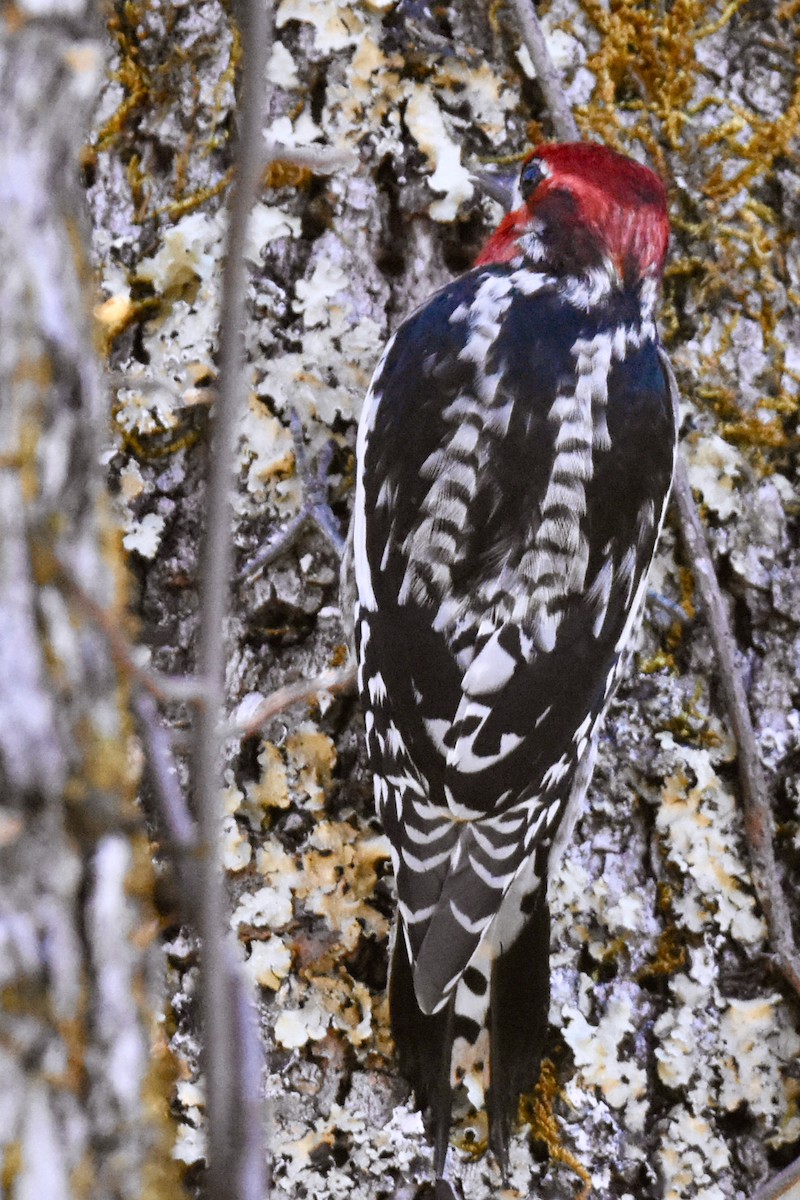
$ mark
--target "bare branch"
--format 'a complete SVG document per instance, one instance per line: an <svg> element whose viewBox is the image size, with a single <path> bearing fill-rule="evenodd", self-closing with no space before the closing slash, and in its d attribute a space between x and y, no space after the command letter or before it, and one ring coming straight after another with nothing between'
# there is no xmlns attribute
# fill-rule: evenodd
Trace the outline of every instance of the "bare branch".
<svg viewBox="0 0 800 1200"><path fill-rule="evenodd" d="M168 731L161 722L156 704L151 695L141 691L134 694L132 705L137 718L145 755L145 769L151 785L156 807L156 817L163 831L162 840L173 854L182 858L198 853L197 827L186 803L172 755L171 739ZM192 904L187 904L186 920L194 920L197 908Z"/></svg>
<svg viewBox="0 0 800 1200"><path fill-rule="evenodd" d="M320 174L330 174L355 165L359 161L353 151L349 149L318 145L290 146L267 140L262 168L273 162L282 162L305 168Z"/></svg>
<svg viewBox="0 0 800 1200"><path fill-rule="evenodd" d="M231 496L237 424L244 395L241 331L245 318L246 269L244 255L250 212L260 186L263 160L264 81L271 39L272 9L267 0L241 0L237 13L242 34L243 60L238 112L239 130L236 177L230 194L228 234L221 293L219 394L215 407L206 501L206 531L203 549L200 597L199 675L207 681L208 701L197 713L191 766L198 811L201 848L199 925L202 942L201 981L207 1085L208 1197L262 1200L265 1183L265 1154L261 1142L240 1136L248 1103L238 1069L246 1057L237 1034L240 1023L230 1020L229 949L225 939L226 903L220 846L222 795L220 722L225 698L225 637L232 571Z"/></svg>
<svg viewBox="0 0 800 1200"><path fill-rule="evenodd" d="M237 577L237 583L250 581L283 556L296 544L311 518L311 513L305 504L298 513L288 521L284 527L269 539L245 565Z"/></svg>
<svg viewBox="0 0 800 1200"><path fill-rule="evenodd" d="M297 704L312 701L323 691L334 693L351 691L355 688L356 674L355 664L351 664L339 669L331 669L310 680L302 680L279 689L266 698L249 718L237 726L230 728L230 732L246 736L251 736L256 733L271 719Z"/></svg>
<svg viewBox="0 0 800 1200"><path fill-rule="evenodd" d="M232 1194L243 1200L262 1200L265 1195L264 1112L261 1090L264 1056L252 1003L247 993L237 955L229 938L222 947L224 974L221 984L226 993L228 1018L232 1029L230 1043L235 1055L231 1072L237 1083L235 1141L229 1156L238 1166L239 1190ZM172 757L169 735L161 723L155 703L150 695L140 692L132 698L146 757L146 768L156 809L156 819L161 828L174 871L184 920L197 929L201 907L197 861L199 840L196 826L186 804Z"/></svg>
<svg viewBox="0 0 800 1200"><path fill-rule="evenodd" d="M702 524L695 505L684 462L678 458L672 495L680 518L680 530L707 620L728 715L737 744L745 823L754 886L768 925L770 941L777 966L795 991L800 995L800 962L792 931L789 909L779 880L774 851L774 819L768 800L764 776L741 674L737 666L735 643L724 599L717 580Z"/></svg>
<svg viewBox="0 0 800 1200"><path fill-rule="evenodd" d="M183 920L196 927L199 907L198 874L197 868L198 838L196 825L187 806L174 763L169 732L161 722L156 704L152 696L144 691L137 691L132 698L132 707L136 716L144 752L145 772L155 809L155 820L160 832L161 845L167 854L174 873Z"/></svg>
<svg viewBox="0 0 800 1200"><path fill-rule="evenodd" d="M302 424L296 410L291 409L290 422L294 448L296 475L302 480L304 495L303 503L299 512L248 561L237 577L237 582L244 582L254 577L286 553L298 540L301 534L310 522L314 522L341 560L345 540L342 536L327 499L328 484L327 476L334 448L333 441L320 454L315 471L310 468L305 446Z"/></svg>
<svg viewBox="0 0 800 1200"><path fill-rule="evenodd" d="M549 112L556 137L562 141L580 141L580 135L570 107L565 96L558 73L552 61L536 14L531 0L511 0L518 22L520 35L529 52L544 99Z"/></svg>
<svg viewBox="0 0 800 1200"><path fill-rule="evenodd" d="M103 634L113 661L118 670L160 702L167 703L176 701L203 702L206 692L203 680L197 676L164 675L139 662L137 655L138 647L129 641L115 619L84 589L70 569L59 559L58 564L58 575L63 587L75 600L96 628Z"/></svg>
<svg viewBox="0 0 800 1200"><path fill-rule="evenodd" d="M778 1175L759 1188L751 1200L791 1200L798 1195L798 1185L800 1185L800 1158L791 1164Z"/></svg>

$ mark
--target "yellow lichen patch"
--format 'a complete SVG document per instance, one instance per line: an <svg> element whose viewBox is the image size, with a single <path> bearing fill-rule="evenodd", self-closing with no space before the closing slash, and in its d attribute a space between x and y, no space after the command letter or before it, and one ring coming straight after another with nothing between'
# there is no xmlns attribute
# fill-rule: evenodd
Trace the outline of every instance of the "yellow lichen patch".
<svg viewBox="0 0 800 1200"><path fill-rule="evenodd" d="M361 84L367 83L373 74L386 68L387 64L387 59L377 42L367 35L362 41L351 61L349 68L353 80Z"/></svg>
<svg viewBox="0 0 800 1200"><path fill-rule="evenodd" d="M364 838L350 823L322 821L316 826L309 840L312 847L302 855L303 871L296 895L303 899L307 910L324 918L329 927L340 935L343 950L354 950L363 932L382 937L388 932L386 919L369 903L377 881L377 866L388 857L388 843L385 837Z"/></svg>
<svg viewBox="0 0 800 1200"><path fill-rule="evenodd" d="M694 602L694 577L691 570L687 567L681 566L679 570L680 596L680 603L689 621L693 620L696 614Z"/></svg>
<svg viewBox="0 0 800 1200"><path fill-rule="evenodd" d="M142 1167L141 1200L161 1200L165 1196L181 1196L180 1167L172 1154L175 1138L175 1125L171 1116L168 1098L175 1087L178 1073L178 1061L170 1048L162 1028L156 1027L151 1044L147 1070L142 1083L142 1098L145 1111L149 1117L150 1137L149 1152Z"/></svg>
<svg viewBox="0 0 800 1200"><path fill-rule="evenodd" d="M308 168L277 159L271 162L266 169L263 178L263 186L268 189L274 189L286 187L297 188L307 187L313 179L313 172Z"/></svg>
<svg viewBox="0 0 800 1200"><path fill-rule="evenodd" d="M644 674L653 674L664 669L669 670L672 674L677 674L677 667L673 655L666 651L657 651L655 654L647 658L640 658L638 662L638 670Z"/></svg>
<svg viewBox="0 0 800 1200"><path fill-rule="evenodd" d="M4 1196L13 1194L16 1179L23 1165L22 1146L19 1138L5 1143L0 1172L0 1182Z"/></svg>
<svg viewBox="0 0 800 1200"><path fill-rule="evenodd" d="M383 993L373 1003L373 1039L372 1048L375 1054L386 1060L392 1059L394 1054L394 1045L391 1037L388 993Z"/></svg>
<svg viewBox="0 0 800 1200"><path fill-rule="evenodd" d="M137 307L128 294L122 293L110 297L104 302L95 306L93 313L94 318L100 329L100 339L108 345L126 328L133 318Z"/></svg>
<svg viewBox="0 0 800 1200"><path fill-rule="evenodd" d="M258 755L258 764L262 772L259 781L245 785L249 803L259 810L263 810L266 816L270 808L287 809L291 803L288 785L286 766L281 752L273 743L265 741Z"/></svg>
<svg viewBox="0 0 800 1200"><path fill-rule="evenodd" d="M744 944L759 944L764 934L763 922L755 913L747 868L737 851L735 834L740 823L735 799L718 774L708 749L680 745L680 757L688 769L679 769L664 782L656 826L665 839L669 860L681 875L691 881L692 886L685 886L682 895L674 898L675 919L691 933L701 933L711 924L730 932ZM663 746L676 747L670 733L661 733L657 736ZM694 772L694 782L690 781L688 771Z"/></svg>
<svg viewBox="0 0 800 1200"><path fill-rule="evenodd" d="M308 976L312 991L325 1011L330 1014L332 1028L342 1033L351 1045L360 1046L370 1039L372 1034L372 998L370 992L362 983L353 980L342 967L334 974Z"/></svg>
<svg viewBox="0 0 800 1200"><path fill-rule="evenodd" d="M330 737L316 729L311 722L303 722L287 740L286 745L288 764L297 774L297 781L300 791L305 794L311 809L323 808L326 791L330 788L332 773L336 763L336 752L334 744Z"/></svg>
<svg viewBox="0 0 800 1200"><path fill-rule="evenodd" d="M131 838L129 844L131 857L125 879L125 889L127 894L137 900L152 911L153 886L152 847L148 839L143 832ZM155 922L145 922L140 928L136 936L144 940L142 944L149 944L154 934Z"/></svg>
<svg viewBox="0 0 800 1200"><path fill-rule="evenodd" d="M582 1186L575 1200L587 1200L591 1189L591 1177L586 1169L562 1143L557 1121L552 1108L560 1090L555 1067L551 1060L545 1059L542 1064L539 1079L533 1093L520 1099L519 1118L530 1126L531 1136L545 1144L553 1162L563 1164L581 1180Z"/></svg>
<svg viewBox="0 0 800 1200"><path fill-rule="evenodd" d="M345 643L341 643L334 647L329 660L329 666L333 668L343 667L348 660L350 652L348 647Z"/></svg>
<svg viewBox="0 0 800 1200"><path fill-rule="evenodd" d="M279 937L268 935L265 939L251 940L250 945L250 954L245 964L245 972L253 981L263 987L276 991L291 969L293 956L292 951Z"/></svg>
<svg viewBox="0 0 800 1200"><path fill-rule="evenodd" d="M166 430L154 430L140 436L131 430L118 427L121 442L125 449L133 454L141 463L155 461L172 456L182 449L188 448L194 445L202 435L202 430L192 429L174 436L168 436ZM115 405L112 409L112 417L117 418L120 409Z"/></svg>
<svg viewBox="0 0 800 1200"><path fill-rule="evenodd" d="M134 804L134 789L135 779L124 745L124 739L101 732L89 717L85 717L76 724L76 740L81 759L63 790L71 832L80 837L95 838L112 828L118 828L121 821L137 818L138 814Z"/></svg>
<svg viewBox="0 0 800 1200"><path fill-rule="evenodd" d="M280 1156L289 1160L291 1164L296 1164L298 1168L307 1164L312 1153L324 1145L333 1145L335 1140L335 1130L330 1126L319 1129L312 1129L300 1139L283 1144L280 1148Z"/></svg>
<svg viewBox="0 0 800 1200"><path fill-rule="evenodd" d="M266 876L272 875L288 877L295 873L295 860L293 856L286 852L280 843L274 838L268 838L257 850L256 859L257 871Z"/></svg>
<svg viewBox="0 0 800 1200"><path fill-rule="evenodd" d="M724 739L717 720L712 714L700 707L700 701L703 696L704 688L702 681L697 681L693 697L686 701L682 710L676 713L665 722L664 728L681 741L704 748L711 748L721 746Z"/></svg>
<svg viewBox="0 0 800 1200"><path fill-rule="evenodd" d="M427 84L413 84L405 113L405 122L412 136L425 156L433 172L429 180L430 189L445 194L445 198L437 201L430 207L430 214L435 220L452 221L461 202L471 196L474 190L468 171L461 162L461 149L448 127L433 91Z"/></svg>
<svg viewBox="0 0 800 1200"><path fill-rule="evenodd" d="M778 993L749 999L730 998L718 1022L723 1065L718 1101L724 1110L733 1111L746 1104L749 1110L768 1116L772 1114L783 1116L790 1107L786 1093L796 1090L796 1081L785 1080L783 1064L795 1061L800 1050L800 1037L787 1018ZM797 1136L800 1132L800 1123L795 1112L783 1129L786 1134Z"/></svg>
<svg viewBox="0 0 800 1200"><path fill-rule="evenodd" d="M248 491L255 494L263 494L266 485L271 481L290 478L295 475L295 455L290 433L277 418L265 412L264 406L252 392L248 400L248 410L241 425L242 431L246 439L246 462L247 476L246 480Z"/></svg>
<svg viewBox="0 0 800 1200"><path fill-rule="evenodd" d="M232 166L216 181L162 207L154 211L153 216L167 215L173 220L177 220L184 216L194 212L212 199L224 193L232 182L236 174Z"/></svg>
<svg viewBox="0 0 800 1200"><path fill-rule="evenodd" d="M321 53L345 49L359 45L365 31L365 20L355 7L329 0L281 0L276 12L276 28L281 29L290 20L308 23L313 27L316 49Z"/></svg>
<svg viewBox="0 0 800 1200"><path fill-rule="evenodd" d="M789 443L800 392L792 363L795 357L786 296L791 277L785 261L792 237L780 211L762 198L777 186L776 167L790 153L800 127L800 68L786 55L780 73L773 72L771 87L781 86L787 94L768 116L746 89L724 89L713 67L714 56L724 55L721 43L733 22L745 20L740 0L710 4L703 0L678 0L670 6L641 5L635 0L578 0L602 37L585 64L597 81L593 96L576 114L585 131L626 152L645 153L669 185L675 241L666 274L663 322L667 340L675 350L689 337L685 314L691 313L693 374L705 384L706 397L698 389L693 401L725 396L725 409L718 429L724 438L745 448L755 470L766 474ZM796 13L789 4L776 13L791 47ZM745 338L735 331L743 313L752 325Z"/></svg>

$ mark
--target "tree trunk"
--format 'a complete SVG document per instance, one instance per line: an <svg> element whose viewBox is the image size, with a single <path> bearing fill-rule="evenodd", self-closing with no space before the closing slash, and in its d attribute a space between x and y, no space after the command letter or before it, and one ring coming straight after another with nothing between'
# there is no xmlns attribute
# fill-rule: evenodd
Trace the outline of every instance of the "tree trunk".
<svg viewBox="0 0 800 1200"><path fill-rule="evenodd" d="M125 691L102 636L77 597L85 594L126 624L126 585L118 535L109 510L100 453L106 438L108 403L93 346L89 307L93 291L84 196L78 180L79 156L104 70L103 42L92 10L54 4L30 20L23 9L6 15L0 52L0 372L0 662L0 864L0 1061L2 1192L14 1200L143 1197L176 1185L167 1104L171 1073L168 1048L154 1020L156 928L150 851L135 802L135 756Z"/></svg>

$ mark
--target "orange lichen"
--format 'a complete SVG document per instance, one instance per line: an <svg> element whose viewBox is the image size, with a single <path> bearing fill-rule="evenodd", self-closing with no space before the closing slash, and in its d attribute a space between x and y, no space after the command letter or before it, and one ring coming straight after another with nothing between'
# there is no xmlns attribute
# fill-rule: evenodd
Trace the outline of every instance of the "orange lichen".
<svg viewBox="0 0 800 1200"><path fill-rule="evenodd" d="M586 1169L571 1152L563 1145L553 1107L559 1093L559 1085L555 1066L551 1060L545 1059L542 1064L539 1079L533 1093L520 1099L519 1118L530 1126L531 1137L545 1143L552 1162L563 1164L577 1176L583 1184L575 1200L587 1200L591 1190L591 1177Z"/></svg>
<svg viewBox="0 0 800 1200"><path fill-rule="evenodd" d="M218 178L211 177L206 185L198 187L192 164L210 157L227 139L224 104L238 69L242 51L239 30L232 18L230 23L231 45L228 59L214 85L208 117L210 131L201 144L197 141L198 116L202 99L201 76L208 72L207 43L203 38L193 39L191 54L170 34L149 47L148 18L151 0L128 0L112 11L107 24L118 55L111 77L124 94L121 102L96 135L93 153L113 153L123 161L137 223L165 214L175 220L222 193L233 178L229 170ZM174 108L176 96L188 96L188 118L183 124L186 138L171 160L171 202L151 212L151 198L157 191L149 149L143 152L137 118L143 110L155 113ZM177 18L176 11L165 10L172 24Z"/></svg>
<svg viewBox="0 0 800 1200"><path fill-rule="evenodd" d="M269 163L265 170L263 178L263 186L268 189L273 189L285 187L303 188L308 186L313 178L313 173L309 168L277 159Z"/></svg>
<svg viewBox="0 0 800 1200"><path fill-rule="evenodd" d="M674 975L686 966L688 959L688 952L685 932L672 923L666 926L660 933L654 957L638 971L636 977L638 982Z"/></svg>
<svg viewBox="0 0 800 1200"><path fill-rule="evenodd" d="M598 80L593 97L576 115L583 129L628 153L639 143L669 185L675 246L665 277L664 330L668 344L676 348L687 335L683 312L692 311L693 335L707 336L714 320L718 346L700 355L697 373L718 394L727 393L719 433L747 449L754 469L768 473L773 458L789 445L786 420L795 421L798 412L797 381L786 367L787 339L780 323L785 310L788 279L784 256L793 233L782 224L782 216L759 193L771 182L777 160L791 153L800 125L800 55L784 81L788 95L777 116L766 116L751 104L725 98L698 56L697 45L743 17L743 0L730 0L711 20L705 0L677 0L672 6L640 6L636 0L581 0L582 7L601 35L600 45L585 64ZM739 398L737 357L732 352L732 334L742 314L759 323L769 362L757 384L763 394L745 405ZM789 26L800 10L800 0L779 7L775 17ZM702 121L713 112L714 122Z"/></svg>

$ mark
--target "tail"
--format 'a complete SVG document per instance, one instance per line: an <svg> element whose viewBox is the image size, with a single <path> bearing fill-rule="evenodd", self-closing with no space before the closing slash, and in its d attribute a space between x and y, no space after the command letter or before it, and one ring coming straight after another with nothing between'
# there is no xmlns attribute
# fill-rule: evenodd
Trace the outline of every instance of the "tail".
<svg viewBox="0 0 800 1200"><path fill-rule="evenodd" d="M434 1146L434 1165L437 1179L442 1179L448 1143L452 1103L450 1076L453 1035L453 999L439 1012L432 1015L422 1014L417 1002L402 920L399 916L389 980L389 1000L391 1028L398 1056L400 1071L414 1089L417 1107L427 1114L428 1132Z"/></svg>
<svg viewBox="0 0 800 1200"><path fill-rule="evenodd" d="M490 1027L490 1084L487 1099L490 1127L490 1146L504 1174L507 1169L507 1147L512 1124L516 1116L520 1096L531 1090L537 1081L547 1033L550 990L550 918L545 885L528 898L533 908L524 927L509 949L494 961L491 979Z"/></svg>
<svg viewBox="0 0 800 1200"><path fill-rule="evenodd" d="M491 966L489 1002L486 1016L489 1032L489 1087L486 1099L490 1125L490 1146L504 1174L507 1169L507 1147L520 1096L533 1088L538 1077L547 1030L549 999L549 912L546 900L546 887L541 886L524 900L531 907L524 927L509 949L497 956ZM434 1163L437 1180L443 1176L450 1127L452 1103L451 1078L454 1036L466 1034L473 1044L480 1035L480 1026L458 1015L459 989L483 993L477 971L470 967L445 1008L431 1016L422 1013L417 1002L404 933L399 919L390 972L389 995L391 1026L401 1073L413 1085L417 1106L425 1113L428 1132L434 1146Z"/></svg>

